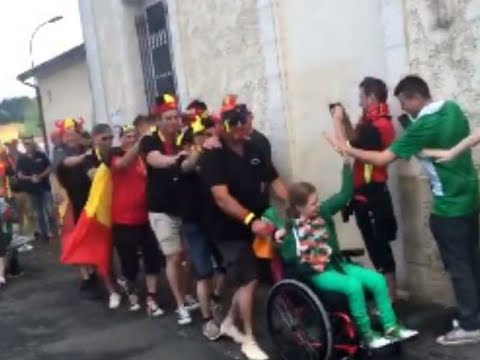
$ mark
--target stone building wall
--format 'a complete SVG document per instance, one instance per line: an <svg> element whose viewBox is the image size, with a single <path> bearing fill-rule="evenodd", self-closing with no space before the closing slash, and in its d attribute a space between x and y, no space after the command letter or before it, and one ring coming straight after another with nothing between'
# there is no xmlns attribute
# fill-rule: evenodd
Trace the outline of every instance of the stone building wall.
<svg viewBox="0 0 480 360"><path fill-rule="evenodd" d="M204 99L213 109L218 108L222 97L229 93L238 94L241 101L251 105L255 118L255 126L267 134L272 142L275 161L285 175L290 174L290 161L287 126L282 107L278 62L276 58L275 37L271 4L267 1L255 0L235 1L213 0L182 0L175 3L180 52L182 61L182 69L188 100L199 98Z"/></svg>

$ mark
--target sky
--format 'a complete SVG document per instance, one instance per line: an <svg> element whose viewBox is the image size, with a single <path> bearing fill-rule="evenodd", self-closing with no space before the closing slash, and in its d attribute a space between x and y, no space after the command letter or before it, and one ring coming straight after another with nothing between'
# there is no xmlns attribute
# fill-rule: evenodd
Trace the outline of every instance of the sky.
<svg viewBox="0 0 480 360"><path fill-rule="evenodd" d="M83 42L82 32L78 7L78 0L0 0L0 101L5 98L26 95L33 95L32 90L15 79L17 76L30 68L29 41L34 29L40 24L56 16L64 16L61 21L47 25L38 31L33 43L33 56L35 64L39 64Z"/></svg>

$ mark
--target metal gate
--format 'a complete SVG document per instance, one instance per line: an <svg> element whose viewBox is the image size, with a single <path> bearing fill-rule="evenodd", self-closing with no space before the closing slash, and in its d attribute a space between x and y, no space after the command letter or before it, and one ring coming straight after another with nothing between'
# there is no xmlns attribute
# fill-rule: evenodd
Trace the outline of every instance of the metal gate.
<svg viewBox="0 0 480 360"><path fill-rule="evenodd" d="M147 101L150 109L155 102L155 98L162 93L176 93L176 81L172 61L172 54L170 44L170 34L168 24L168 11L167 4L162 0L154 4L145 8L143 12L136 17L136 24L139 41Z"/></svg>

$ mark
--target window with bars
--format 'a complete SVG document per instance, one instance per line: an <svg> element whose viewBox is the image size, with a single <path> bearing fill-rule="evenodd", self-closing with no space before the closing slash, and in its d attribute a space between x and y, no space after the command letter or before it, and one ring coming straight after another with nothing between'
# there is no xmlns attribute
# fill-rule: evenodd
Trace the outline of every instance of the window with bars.
<svg viewBox="0 0 480 360"><path fill-rule="evenodd" d="M147 100L149 108L154 104L156 97L160 94L168 92L171 93L176 93L176 81L172 61L172 56L170 42L170 34L168 24L168 9L164 0L161 0L154 4L146 7L144 11L136 17L136 24L139 42Z"/></svg>

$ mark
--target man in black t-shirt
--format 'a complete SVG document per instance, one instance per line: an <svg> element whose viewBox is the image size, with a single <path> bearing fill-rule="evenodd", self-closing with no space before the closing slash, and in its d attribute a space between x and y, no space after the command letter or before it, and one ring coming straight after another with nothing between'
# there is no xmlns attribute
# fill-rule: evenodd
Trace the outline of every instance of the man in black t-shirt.
<svg viewBox="0 0 480 360"><path fill-rule="evenodd" d="M49 180L50 170L51 172L50 162L46 154L38 150L37 146L32 137L26 137L21 140L27 152L19 157L17 165L17 175L23 189L29 195L33 210L35 214L40 237L44 242L48 242L53 232L53 216L52 218L53 204Z"/></svg>
<svg viewBox="0 0 480 360"><path fill-rule="evenodd" d="M212 239L212 234L207 230L211 227L212 217L208 207L212 205L210 190L204 187L199 172L198 166L203 153L203 144L207 138L214 136L216 132L215 123L211 117L195 115L195 121L189 121L190 125L182 135L182 148L189 151L189 156L182 164L186 185L183 196L187 199L182 217L185 239L188 245L191 260L197 279L197 294L204 323L202 330L204 336L213 341L220 337L220 327L214 315L214 308L218 307L225 277L225 271L223 259L218 249Z"/></svg>
<svg viewBox="0 0 480 360"><path fill-rule="evenodd" d="M272 161L272 153L270 141L268 139L264 134L256 129L253 125L254 117L251 111L249 111L247 119L247 126L248 136L251 142L253 142L263 153L267 161Z"/></svg>
<svg viewBox="0 0 480 360"><path fill-rule="evenodd" d="M67 194L73 210L74 222L78 221L88 198L93 178L96 170L101 163L101 158L106 157L108 152L111 147L113 138L112 131L109 125L105 124L97 124L92 131L95 148L85 148L82 144L82 138L78 129L74 128L65 130L63 137L63 146L54 153L54 165L58 180L65 190ZM91 266L80 266L81 283L80 290L88 299L100 299L100 294L97 274ZM110 297L110 305L116 305L111 308L118 307L120 298L115 295Z"/></svg>
<svg viewBox="0 0 480 360"><path fill-rule="evenodd" d="M180 168L181 163L187 155L177 145L177 135L181 125L181 117L178 110L178 106L175 96L168 94L157 97L157 105L154 111L157 118L157 129L150 135L143 138L140 145L140 151L144 157L147 167L147 204L150 224L159 244L160 248L166 259L166 273L168 282L177 304L178 324L185 325L192 322L189 311L189 305L186 300L186 291L184 287L185 277L185 270L182 264L184 257L184 247L181 236L181 219L184 208L183 199L183 189L185 180Z"/></svg>
<svg viewBox="0 0 480 360"><path fill-rule="evenodd" d="M257 285L257 274L258 260L255 256L252 248L254 236L270 236L271 229L269 225L261 220L260 216L269 206L268 190L271 186L275 194L280 200L287 201L287 189L271 162L266 159L262 150L248 140L247 123L248 111L245 105L236 105L231 109L222 113L222 120L224 131L218 148L205 151L199 162L200 174L205 186L209 189L214 206L209 214L215 235L215 242L219 245L228 265L228 275L232 277L239 287L234 295L229 313L221 326L221 332L242 345L242 352L250 359L266 359L269 357L258 347L253 334L252 320L254 296ZM239 314L245 333L241 333L235 326L235 314ZM211 140L209 145L215 142Z"/></svg>

